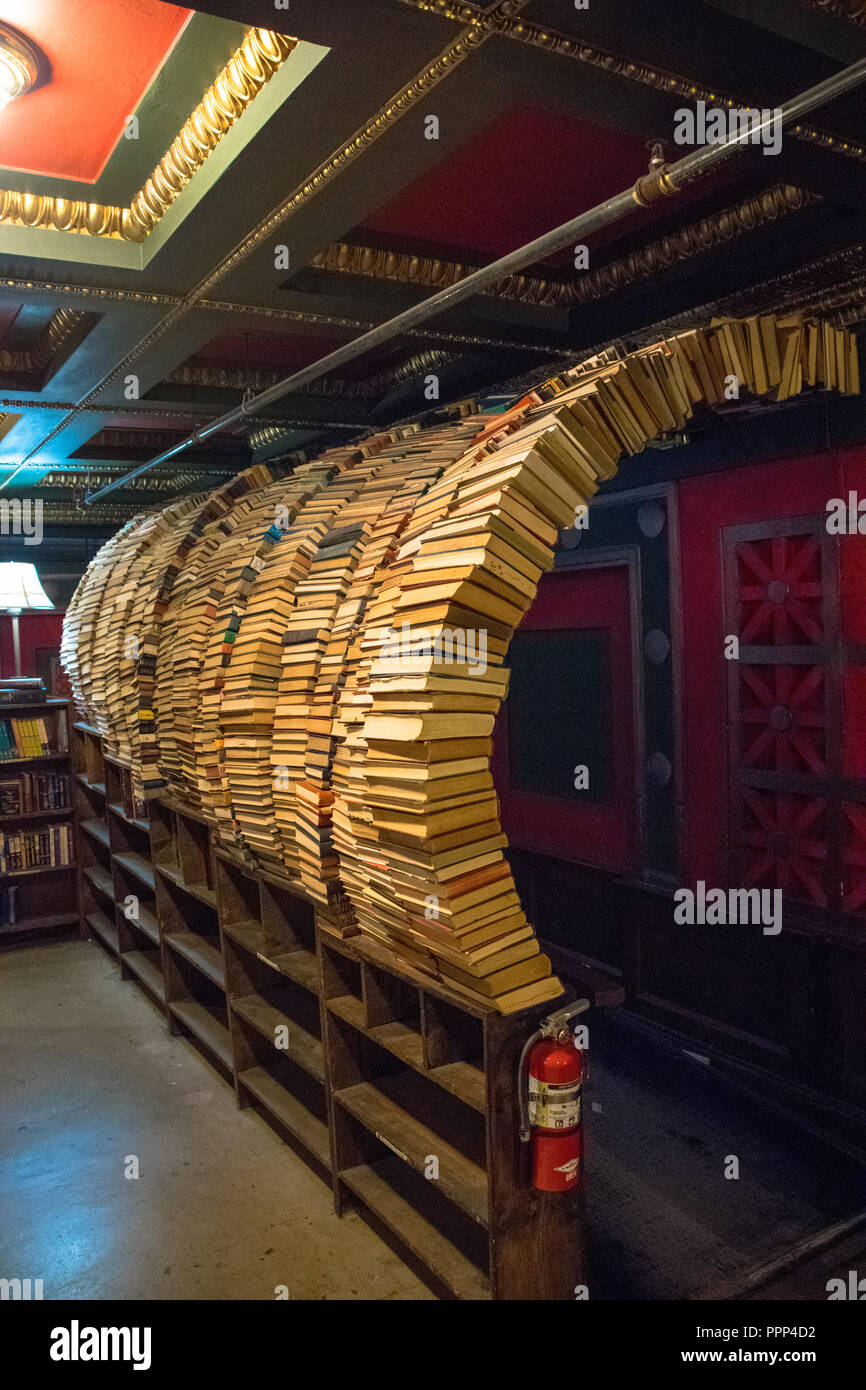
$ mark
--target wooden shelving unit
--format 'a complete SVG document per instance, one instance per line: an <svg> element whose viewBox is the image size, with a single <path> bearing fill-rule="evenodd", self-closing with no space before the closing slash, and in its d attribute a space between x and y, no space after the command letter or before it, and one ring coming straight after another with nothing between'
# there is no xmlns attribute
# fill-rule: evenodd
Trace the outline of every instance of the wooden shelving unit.
<svg viewBox="0 0 866 1390"><path fill-rule="evenodd" d="M16 920L0 926L0 950L77 935L80 922L77 869L74 854L70 864L15 869L0 875L0 888L16 887ZM54 749L45 755L0 760L0 780L16 781L24 774L55 774L65 779L68 795L67 806L43 810L22 810L10 815L0 815L0 834L13 831L45 831L58 824L75 825L76 806L73 794L72 761L70 746L70 705L66 700L50 698L39 701L21 700L12 705L0 705L0 719L42 719L53 736Z"/></svg>
<svg viewBox="0 0 866 1390"><path fill-rule="evenodd" d="M135 980L161 1009L165 1010L165 988L148 819L134 803L130 771L119 762L104 753L98 731L79 723L74 728L76 798L78 802L82 912L82 924L119 963L122 977Z"/></svg>
<svg viewBox="0 0 866 1390"><path fill-rule="evenodd" d="M331 1166L325 1063L322 1038L321 993L315 910L299 887L272 874L257 875L220 849L216 853L219 914L222 928L237 1095L240 1106L255 1104L330 1177Z"/></svg>
<svg viewBox="0 0 866 1390"><path fill-rule="evenodd" d="M360 936L344 940L320 925L325 1053L331 1109L332 1164L338 1212L355 1198L398 1237L446 1290L462 1299L573 1299L575 1286L583 1281L583 1214L580 1199L534 1192L520 1176L516 1079L520 1051L540 1012L504 1017L492 1009L454 998L443 986L408 967L398 967L385 949Z"/></svg>
<svg viewBox="0 0 866 1390"><path fill-rule="evenodd" d="M166 802L151 803L151 828L156 901L161 933L161 954L170 1032L189 1036L228 1081L232 1078L233 1066L226 997L225 975L215 894L213 860L209 830L203 819L185 808Z"/></svg>
<svg viewBox="0 0 866 1390"><path fill-rule="evenodd" d="M376 942L359 936L343 939L317 910L297 880L254 869L215 843L203 816L167 798L151 802L147 819L130 805L129 771L102 754L98 734L79 725L77 794L80 798L84 921L164 1013L170 1032L185 1035L235 1089L238 1105L256 1108L332 1187L337 1214L356 1206L408 1254L441 1293L463 1299L572 1299L585 1277L581 1199L533 1192L519 1170L516 1072L521 1047L545 1009L504 1017L491 1008L457 1000L443 985L395 962Z"/></svg>

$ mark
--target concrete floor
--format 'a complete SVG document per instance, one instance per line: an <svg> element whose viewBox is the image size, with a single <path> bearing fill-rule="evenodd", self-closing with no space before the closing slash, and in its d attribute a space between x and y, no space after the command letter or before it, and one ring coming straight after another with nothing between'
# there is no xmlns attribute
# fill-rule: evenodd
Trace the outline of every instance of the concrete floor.
<svg viewBox="0 0 866 1390"><path fill-rule="evenodd" d="M11 952L0 956L0 1097L3 1119L0 1146L0 1277L43 1278L45 1299L273 1300L277 1285L286 1285L292 1300L426 1300L435 1296L355 1213L335 1217L330 1190L253 1110L237 1110L233 1092L188 1041L169 1036L161 1019L135 983L121 982L117 968L96 943L73 942ZM123 1169L130 1154L139 1158L139 1179L125 1178Z"/></svg>

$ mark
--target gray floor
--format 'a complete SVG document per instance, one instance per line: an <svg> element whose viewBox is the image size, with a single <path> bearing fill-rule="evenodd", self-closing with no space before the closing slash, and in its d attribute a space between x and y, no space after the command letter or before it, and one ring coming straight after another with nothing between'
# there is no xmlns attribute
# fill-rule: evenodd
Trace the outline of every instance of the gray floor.
<svg viewBox="0 0 866 1390"><path fill-rule="evenodd" d="M329 1189L253 1110L237 1111L232 1091L189 1042L171 1036L136 984L120 980L116 967L95 943L77 942L0 954L0 1278L43 1278L46 1299L273 1299L277 1285L287 1285L291 1299L430 1299L434 1296L359 1216L334 1217ZM645 1300L737 1296L745 1273L808 1235L866 1207L865 1170L630 1035L614 1017L595 1021L587 1117L588 1210L592 1252L590 1297ZM829 1273L848 1268L849 1251L840 1248L760 1295L820 1299ZM740 1179L724 1179L724 1159L732 1153L740 1158ZM140 1178L123 1177L129 1155L139 1160ZM864 1253L862 1232L854 1245Z"/></svg>
<svg viewBox="0 0 866 1390"><path fill-rule="evenodd" d="M135 983L121 982L117 969L96 943L76 942L10 952L0 956L0 1211L0 1278L43 1278L45 1299L274 1299L277 1285L286 1285L292 1300L430 1299L434 1296L356 1214L335 1218L330 1190L254 1111L236 1109L233 1092L188 1042L171 1036ZM123 1167L131 1154L138 1158L140 1178L126 1179Z"/></svg>
<svg viewBox="0 0 866 1390"><path fill-rule="evenodd" d="M866 1209L866 1169L754 1102L716 1082L708 1070L671 1057L632 1034L615 1015L595 1020L592 1037L587 1129L587 1202L593 1252L591 1297L646 1300L736 1298L753 1268L784 1257L794 1245ZM824 1297L824 1279L816 1276L837 1259L832 1253L811 1278L806 1268L786 1282L786 1294L765 1293L756 1297ZM730 1155L740 1161L737 1179L724 1176Z"/></svg>

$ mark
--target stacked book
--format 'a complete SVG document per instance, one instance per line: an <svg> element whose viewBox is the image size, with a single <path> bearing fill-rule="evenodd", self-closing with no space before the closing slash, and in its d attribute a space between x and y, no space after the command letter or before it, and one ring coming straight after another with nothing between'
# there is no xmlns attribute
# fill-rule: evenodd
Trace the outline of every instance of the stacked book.
<svg viewBox="0 0 866 1390"><path fill-rule="evenodd" d="M492 727L508 686L507 647L552 562L558 532L575 525L600 483L651 440L682 433L696 412L731 410L742 398L775 404L807 390L859 391L856 341L847 331L806 316L771 315L717 319L624 354L606 350L482 415L463 408L429 429L402 426L302 463L255 466L206 498L187 499L129 522L92 562L69 608L62 651L80 709L132 769L145 795L161 788L202 810L222 844L248 862L299 880L333 928L370 934L407 964L441 978L455 992L510 1012L552 999L561 991L521 906L507 861L490 768Z"/></svg>

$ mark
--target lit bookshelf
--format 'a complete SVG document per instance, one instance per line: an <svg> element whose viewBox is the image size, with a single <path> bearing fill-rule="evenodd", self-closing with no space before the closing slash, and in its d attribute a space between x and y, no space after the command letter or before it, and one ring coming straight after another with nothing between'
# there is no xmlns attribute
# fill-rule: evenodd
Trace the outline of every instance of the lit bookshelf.
<svg viewBox="0 0 866 1390"><path fill-rule="evenodd" d="M72 764L69 742L69 704L62 699L22 700L0 706L0 950L79 933L79 916Z"/></svg>

